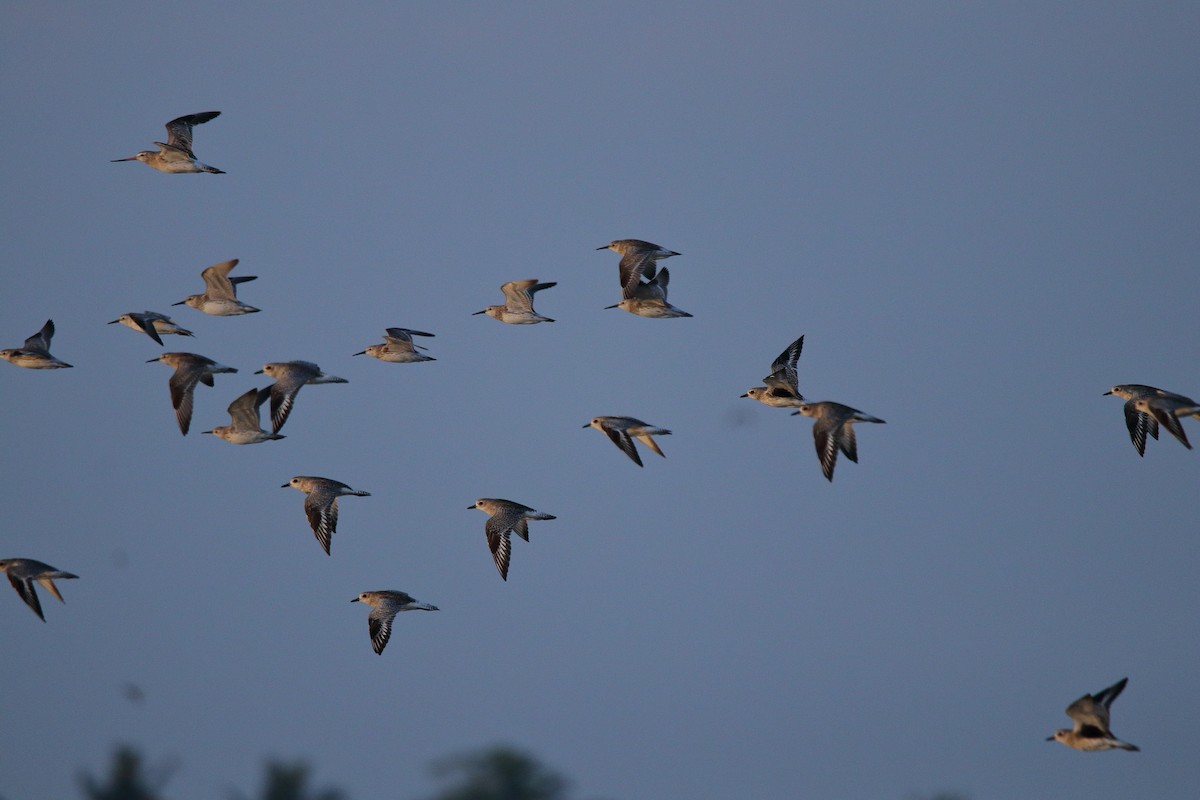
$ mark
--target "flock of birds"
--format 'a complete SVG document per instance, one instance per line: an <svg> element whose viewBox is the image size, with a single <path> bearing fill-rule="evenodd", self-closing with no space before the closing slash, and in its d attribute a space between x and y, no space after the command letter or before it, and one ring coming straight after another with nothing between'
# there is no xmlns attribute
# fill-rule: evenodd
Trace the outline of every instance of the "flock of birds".
<svg viewBox="0 0 1200 800"><path fill-rule="evenodd" d="M772 362L770 374L741 396L812 418L815 448L824 477L831 482L839 452L857 463L856 422L885 423L882 419L833 401L808 401L799 390L797 365L805 340L801 335ZM275 379L269 387L250 389L228 405L231 424L204 431L235 445L248 445L286 438L279 432L289 417L300 389L307 384L346 383L345 379L324 373L317 364L305 361L269 362L256 372ZM618 239L595 249L613 251L622 256L618 265L622 299L612 306L647 318L676 318L693 316L667 302L669 270L656 262L681 254L644 240ZM1124 414L1130 438L1139 455L1144 456L1147 436L1158 439L1160 425L1191 450L1181 418L1200 418L1200 404L1188 397L1143 384L1119 384L1103 394L1125 399ZM1074 724L1048 738L1082 751L1138 748L1113 736L1109 724L1110 706L1128 682L1125 678L1095 694L1085 694L1065 709ZM507 499L481 498L470 506L486 513L485 535L500 578L507 580L512 532L529 541L528 520L554 520L555 516ZM190 352L165 352L147 362L160 361L175 369L167 385L181 435L190 432L195 385L214 386L214 374L237 373L236 369ZM175 118L166 124L167 142L156 142L158 149L113 161L139 161L163 173L224 173L197 160L192 149L192 127L214 120L221 112L211 111ZM304 509L315 538L328 555L336 528L339 497L370 495L325 477L297 476L282 485L305 493ZM235 259L209 266L201 274L206 290L176 302L214 316L238 316L261 311L237 298L237 288L257 276L229 276L239 261ZM25 603L45 622L35 582L64 602L54 581L79 577L31 558L0 559L0 569ZM381 655L389 639L394 618L401 611L439 609L398 590L364 591L351 601L370 605L369 632L374 651ZM644 466L634 440L665 458L654 436L670 435L671 431L628 416L598 416L582 427L600 430L639 467ZM509 281L500 286L506 302L477 311L507 324L555 322L533 310L534 295L557 284L528 279ZM366 355L388 363L416 363L435 360L412 337L433 337L432 333L397 327L385 328L384 343L369 346L354 355ZM0 350L0 358L27 369L58 369L72 366L49 353L55 327L51 319L19 348ZM164 313L148 311L127 313L112 321L142 332L162 346L164 335L195 336ZM261 428L259 408L269 399L270 431Z"/></svg>

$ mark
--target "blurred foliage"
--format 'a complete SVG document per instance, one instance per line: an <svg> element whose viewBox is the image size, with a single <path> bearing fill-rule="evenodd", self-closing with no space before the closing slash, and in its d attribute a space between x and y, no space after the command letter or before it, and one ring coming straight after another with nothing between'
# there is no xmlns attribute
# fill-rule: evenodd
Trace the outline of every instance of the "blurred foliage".
<svg viewBox="0 0 1200 800"><path fill-rule="evenodd" d="M87 800L160 800L159 790L166 782L173 767L160 768L154 772L162 774L148 775L138 752L128 745L120 745L115 752L106 783L102 784L89 775L83 775L80 780L84 795Z"/></svg>
<svg viewBox="0 0 1200 800"><path fill-rule="evenodd" d="M256 800L345 800L346 796L342 791L329 788L313 793L309 789L310 766L303 761L287 764L277 761L268 761L265 767L264 781ZM235 798L246 798L240 792Z"/></svg>
<svg viewBox="0 0 1200 800"><path fill-rule="evenodd" d="M445 785L429 800L568 800L569 781L526 752L508 746L500 745L442 758L433 763L430 770ZM167 762L152 770L147 770L139 753L129 745L120 745L114 753L108 776L103 783L86 774L80 778L85 800L163 800L159 792L174 769L174 762ZM309 789L311 768L305 761L286 763L269 759L264 766L264 777L260 790L253 798L237 790L230 791L230 800L347 800L345 793L334 787L316 791ZM942 794L930 800L967 800L958 796Z"/></svg>
<svg viewBox="0 0 1200 800"><path fill-rule="evenodd" d="M437 793L431 800L566 800L568 781L542 764L535 758L521 751L505 746L497 746L485 750L453 756L435 762L431 769L435 776L444 779L456 779L456 782Z"/></svg>

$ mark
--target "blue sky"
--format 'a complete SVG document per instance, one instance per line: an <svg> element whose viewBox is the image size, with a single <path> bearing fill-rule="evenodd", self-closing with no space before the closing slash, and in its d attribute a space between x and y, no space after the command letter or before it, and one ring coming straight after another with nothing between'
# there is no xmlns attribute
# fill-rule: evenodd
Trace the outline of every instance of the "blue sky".
<svg viewBox="0 0 1200 800"><path fill-rule="evenodd" d="M1189 796L1200 779L1194 748L1197 583L1196 456L1165 434L1138 459L1109 386L1133 381L1199 395L1197 314L1197 10L1185 4L855 4L851 6L694 4L417 4L277 9L16 1L0 12L0 81L6 106L0 346L14 347L53 317L55 354L76 368L42 373L0 364L0 498L8 512L0 555L36 558L77 574L39 622L14 594L0 595L5 694L0 760L6 797L73 797L79 768L101 771L117 741L180 764L165 793L186 800L256 786L265 757L312 759L318 780L361 798L422 796L431 758L504 740L528 749L573 779L582 795L625 799L744 797L882 798L956 790L975 798ZM859 465L842 459L832 485L821 477L808 421L739 397L801 333L800 389L888 420L859 430ZM350 384L304 388L280 441L238 448L205 436L266 360L311 359ZM192 435L178 435L155 342L108 320L141 309L169 311L197 337L166 342L240 369L197 391ZM695 318L649 321L603 307L620 300L615 255L595 247L630 236L673 248L671 300ZM1081 754L1047 741L1071 700L1129 675L1112 727L1142 753ZM195 131L196 155L229 174L172 176L113 160L152 146L168 118L214 108L223 115ZM508 583L500 582L487 550L476 497L505 497L557 515L514 544ZM326 475L373 494L345 501L329 558L309 533L298 492L278 488L293 475ZM170 304L200 290L200 270L230 257L259 279L240 291L262 314L221 319ZM443 610L400 617L382 658L371 652L359 591L401 588ZM596 415L632 415L674 431L640 470L586 423ZM507 326L471 313L498 301L500 283L525 277L557 282L536 304L555 324ZM432 331L430 364L394 365L353 357L391 325ZM144 704L124 699L127 682L143 688Z"/></svg>

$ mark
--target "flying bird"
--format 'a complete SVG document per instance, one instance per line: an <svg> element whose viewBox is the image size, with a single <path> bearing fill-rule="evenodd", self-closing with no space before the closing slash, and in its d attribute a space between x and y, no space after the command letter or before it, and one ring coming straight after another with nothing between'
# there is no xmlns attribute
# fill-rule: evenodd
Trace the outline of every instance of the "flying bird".
<svg viewBox="0 0 1200 800"><path fill-rule="evenodd" d="M224 171L200 162L196 158L192 150L192 132L193 126L205 123L220 115L220 111L211 111L181 116L166 123L167 143L154 142L160 151L142 151L128 158L114 159L113 163L124 161L139 161L156 170L167 173L203 173L224 174Z"/></svg>
<svg viewBox="0 0 1200 800"><path fill-rule="evenodd" d="M1074 722L1073 729L1059 729L1046 741L1057 741L1075 749L1087 752L1115 749L1121 749L1137 752L1141 748L1116 738L1110 730L1110 706L1127 685L1128 677L1094 694L1085 694L1066 708L1065 712Z"/></svg>
<svg viewBox="0 0 1200 800"><path fill-rule="evenodd" d="M392 327L386 329L385 342L382 344L372 345L353 355L367 355L384 362L393 363L412 363L437 360L432 357L416 351L427 349L413 342L413 336L431 337L435 334L404 328Z"/></svg>
<svg viewBox="0 0 1200 800"><path fill-rule="evenodd" d="M502 322L510 324L534 324L542 322L552 322L556 320L537 314L533 309L533 295L538 292L555 286L556 282L539 283L537 279L508 281L500 287L505 297L505 303L501 305L492 305L472 315L485 314Z"/></svg>
<svg viewBox="0 0 1200 800"><path fill-rule="evenodd" d="M264 365L263 369L256 371L255 374L264 374L274 378L275 382L270 387L272 432L277 433L288 419L299 390L306 384L349 383L346 379L323 373L315 363L297 360L285 362L271 362Z"/></svg>
<svg viewBox="0 0 1200 800"><path fill-rule="evenodd" d="M178 424L182 434L186 436L189 430L193 409L193 395L196 384L201 382L210 387L214 386L213 374L236 373L237 369L219 364L211 359L193 353L181 352L167 352L145 363L163 362L176 370L168 381L172 405L175 410ZM255 409L255 429L257 429L257 410Z"/></svg>
<svg viewBox="0 0 1200 800"><path fill-rule="evenodd" d="M145 311L127 313L107 324L122 324L134 330L143 332L160 345L164 344L161 338L161 334L169 334L193 337L193 332L180 327L169 317L158 312Z"/></svg>
<svg viewBox="0 0 1200 800"><path fill-rule="evenodd" d="M55 579L78 579L76 575L62 571L42 562L31 559L16 558L0 560L0 571L5 572L11 585L21 598L44 623L45 621L41 605L33 583L38 583L52 594L61 602L65 602L54 582Z"/></svg>
<svg viewBox="0 0 1200 800"><path fill-rule="evenodd" d="M823 473L827 480L832 481L839 449L852 461L857 463L856 438L852 423L859 422L885 423L885 421L839 403L824 401L803 403L792 415L804 415L814 418L813 432L816 450Z"/></svg>
<svg viewBox="0 0 1200 800"><path fill-rule="evenodd" d="M804 403L804 399L798 388L798 376L796 367L804 344L803 334L788 346L775 360L771 366L771 374L763 379L765 386L749 388L741 397L748 397L766 405L774 407L789 407L796 408Z"/></svg>
<svg viewBox="0 0 1200 800"><path fill-rule="evenodd" d="M25 340L24 347L0 350L0 357L19 367L34 369L46 369L71 368L72 365L58 359L49 353L50 342L55 332L54 320L47 320L41 330Z"/></svg>
<svg viewBox="0 0 1200 800"><path fill-rule="evenodd" d="M519 503L503 499L481 498L467 508L477 508L490 515L484 525L487 541L497 568L503 580L507 580L511 548L510 533L514 531L525 541L529 542L528 520L554 520L555 516L541 512Z"/></svg>
<svg viewBox="0 0 1200 800"><path fill-rule="evenodd" d="M659 245L638 239L624 239L613 241L606 245L596 248L596 250L610 249L622 256L619 265L619 281L623 289L636 284L638 279L631 276L636 272L640 277L644 271L646 280L651 280L655 277L656 261L679 255L681 253L664 248Z"/></svg>
<svg viewBox="0 0 1200 800"><path fill-rule="evenodd" d="M364 591L350 602L361 602L373 608L368 617L369 631L374 651L381 655L390 637L393 620L397 613L411 610L438 611L438 607L417 601L405 592L396 590Z"/></svg>
<svg viewBox="0 0 1200 800"><path fill-rule="evenodd" d="M295 476L280 488L294 488L306 494L304 509L314 535L327 554L330 555L331 537L336 531L338 516L338 498L342 496L370 496L369 492L354 490L344 483L323 477Z"/></svg>
<svg viewBox="0 0 1200 800"><path fill-rule="evenodd" d="M1137 412L1150 417L1157 423L1165 427L1186 449L1192 449L1179 418L1186 416L1200 418L1200 405L1191 399L1177 395L1168 396L1150 396L1138 398L1132 401Z"/></svg>
<svg viewBox="0 0 1200 800"><path fill-rule="evenodd" d="M623 290L623 298L619 303L605 307L606 309L619 308L639 316L649 318L669 318L692 317L693 315L669 303L667 299L668 284L670 279L669 270L665 267L649 282L640 282L638 270L633 273L634 283L626 284ZM653 263L647 258L645 263Z"/></svg>
<svg viewBox="0 0 1200 800"><path fill-rule="evenodd" d="M238 284L256 280L258 276L241 276L230 278L228 273L239 263L239 259L232 259L208 267L202 271L201 276L205 283L205 293L191 295L173 305L187 305L209 315L232 316L259 312L259 309L239 301L236 296L236 288Z"/></svg>
<svg viewBox="0 0 1200 800"><path fill-rule="evenodd" d="M243 445L259 443L270 440L278 440L286 437L273 432L268 432L260 428L259 408L270 395L270 388L251 389L237 398L227 408L232 420L230 426L219 426L202 433L212 434L232 444Z"/></svg>
<svg viewBox="0 0 1200 800"><path fill-rule="evenodd" d="M1187 447L1191 449L1177 417L1194 416L1200 419L1200 406L1191 398L1151 386L1139 384L1119 384L1104 392L1104 396L1112 395L1124 400L1124 414L1130 438L1139 455L1144 457L1147 435L1158 440L1160 422ZM1139 405L1139 401L1148 401Z"/></svg>
<svg viewBox="0 0 1200 800"><path fill-rule="evenodd" d="M612 441L621 450L641 468L643 463L631 439L637 439L660 456L665 458L665 454L651 437L655 435L670 435L672 431L652 426L635 418L622 416L601 416L594 419L582 428L593 427L605 433Z"/></svg>

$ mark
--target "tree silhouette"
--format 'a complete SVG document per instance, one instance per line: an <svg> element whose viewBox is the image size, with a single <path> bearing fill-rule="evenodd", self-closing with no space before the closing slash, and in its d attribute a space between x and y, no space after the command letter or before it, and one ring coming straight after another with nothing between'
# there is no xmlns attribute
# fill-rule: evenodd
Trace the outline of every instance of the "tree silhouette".
<svg viewBox="0 0 1200 800"><path fill-rule="evenodd" d="M310 766L302 761L289 764L273 760L266 763L264 781L258 796L260 800L345 800L345 796L340 790L328 788L316 793L310 793L308 786L310 773ZM232 795L237 800L247 800L246 795L236 792Z"/></svg>
<svg viewBox="0 0 1200 800"><path fill-rule="evenodd" d="M89 775L81 776L80 781L85 797L89 800L161 800L158 791L165 783L173 769L173 765L167 764L154 771L159 774L149 776L145 774L140 754L129 745L120 745L115 752L106 784L102 784Z"/></svg>
<svg viewBox="0 0 1200 800"><path fill-rule="evenodd" d="M506 746L496 746L482 751L452 756L435 762L431 769L436 778L458 778L459 782L441 790L432 800L566 800L568 781L526 753Z"/></svg>

